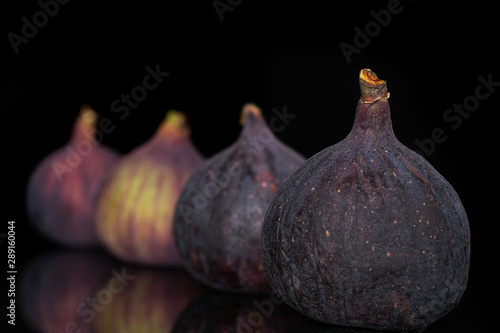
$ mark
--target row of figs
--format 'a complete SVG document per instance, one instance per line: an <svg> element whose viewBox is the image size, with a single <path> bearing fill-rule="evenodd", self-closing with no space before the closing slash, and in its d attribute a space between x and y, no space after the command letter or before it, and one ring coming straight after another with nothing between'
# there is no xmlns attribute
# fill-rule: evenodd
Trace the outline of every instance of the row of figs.
<svg viewBox="0 0 500 333"><path fill-rule="evenodd" d="M54 241L71 246L92 246L101 244L121 261L144 265L184 267L196 280L215 289L248 293L268 293L273 291L295 310L317 321L336 325L395 330L405 330L426 327L453 309L461 299L467 283L470 257L470 235L467 215L457 194L449 183L424 159L398 141L392 128L386 81L380 79L370 69L362 69L359 78L361 92L352 129L345 139L307 159L277 139L267 125L259 108L252 104L244 105L241 115L242 131L235 144L205 160L190 141L190 130L184 114L170 110L152 139L123 156L100 144L93 137L97 122L97 114L88 107L82 108L69 143L43 160L35 170L28 184L28 212L35 228Z"/></svg>

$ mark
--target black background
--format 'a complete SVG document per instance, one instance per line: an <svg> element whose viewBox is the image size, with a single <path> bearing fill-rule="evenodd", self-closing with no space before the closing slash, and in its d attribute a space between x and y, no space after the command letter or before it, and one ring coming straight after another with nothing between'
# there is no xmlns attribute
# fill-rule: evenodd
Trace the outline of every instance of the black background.
<svg viewBox="0 0 500 333"><path fill-rule="evenodd" d="M472 232L472 257L469 286L459 307L437 324L441 332L461 332L467 329L487 329L494 312L486 305L492 299L494 263L494 234L491 229L498 219L490 212L495 194L496 119L494 115L500 92L494 92L455 129L443 120L444 112L474 93L480 76L499 82L496 8L475 3L455 2L449 6L423 1L400 1L401 12L393 16L348 63L339 46L343 42L354 45L355 27L362 29L374 19L370 12L386 9L389 1L337 2L243 1L224 13L222 22L212 0L104 4L96 1L72 1L64 5L15 53L7 35L11 32L21 35L24 15L30 22L41 7L33 0L4 5L1 14L0 122L2 139L3 198L0 233L7 233L7 220L16 220L16 257L19 270L33 255L57 247L33 231L28 224L25 209L25 190L29 174L43 157L67 143L74 120L82 104L89 104L104 117L109 117L117 128L103 137L103 143L125 153L149 139L169 109L177 109L190 115L193 142L206 157L210 156L231 144L238 137L240 108L247 102L256 102L268 120L274 116L273 109L284 110L297 116L276 136L308 158L344 138L350 130L359 96L358 75L361 68L370 68L388 82L394 130L399 140L412 149L418 149L415 140L429 139L434 128L442 128L448 137L426 158L456 189L468 213ZM142 83L146 66L157 67L171 74L123 119L110 108L113 101ZM16 329L22 332L20 315Z"/></svg>

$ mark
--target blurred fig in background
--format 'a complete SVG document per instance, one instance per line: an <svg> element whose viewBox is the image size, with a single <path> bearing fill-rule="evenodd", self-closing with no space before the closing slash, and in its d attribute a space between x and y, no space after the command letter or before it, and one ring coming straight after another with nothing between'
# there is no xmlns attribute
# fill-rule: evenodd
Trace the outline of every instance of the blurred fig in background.
<svg viewBox="0 0 500 333"><path fill-rule="evenodd" d="M179 194L186 180L193 170L201 164L203 158L192 143L190 137L190 130L184 114L173 110L168 112L166 117L155 134L151 139L124 156L112 173L105 186L99 201L97 217L97 230L99 238L108 250L123 261L147 265L164 266L180 266L180 260L174 244L172 230L172 221Z"/></svg>
<svg viewBox="0 0 500 333"><path fill-rule="evenodd" d="M243 127L240 136L234 144L210 158L189 178L182 192L176 208L174 223L175 242L186 268L199 280L216 289L241 292L267 292L271 290L264 273L261 261L261 230L267 208L277 190L290 174L304 162L305 158L283 143L271 131L264 119L259 108L252 104L246 104L241 113Z"/></svg>
<svg viewBox="0 0 500 333"><path fill-rule="evenodd" d="M178 315L186 308L189 303L203 292L202 286L197 282L184 270L178 268L165 270L140 268L136 267L132 269L127 268L126 273L131 280L119 293L114 294L112 299L95 318L92 324L92 333L154 333L158 332L167 333L171 331ZM104 288L112 282L104 283Z"/></svg>
<svg viewBox="0 0 500 333"><path fill-rule="evenodd" d="M19 295L18 301L21 314L28 326L38 332L77 332L84 333L89 332L89 326L82 322L83 314L92 311L92 305L87 302L96 296L96 290L107 277L112 275L114 261L105 252L91 251L56 251L38 256L30 260L19 273Z"/></svg>
<svg viewBox="0 0 500 333"><path fill-rule="evenodd" d="M275 294L265 295L255 295L231 294L215 291L211 291L194 300L184 312L179 317L173 329L173 333L204 333L208 332L213 333L240 332L251 333L255 332L264 333L288 333L303 322L311 319L302 315L286 305L283 300L277 298Z"/></svg>
<svg viewBox="0 0 500 333"><path fill-rule="evenodd" d="M65 246L82 247L98 246L99 242L95 230L95 216L98 197L103 183L112 167L118 159L119 153L101 144L103 132L97 129L98 121L98 115L88 106L83 106L78 117L75 121L71 138L67 145L58 149L46 157L37 165L30 178L27 190L27 207L31 223L43 235L56 242ZM104 124L99 123L100 129ZM96 133L100 134L97 138Z"/></svg>

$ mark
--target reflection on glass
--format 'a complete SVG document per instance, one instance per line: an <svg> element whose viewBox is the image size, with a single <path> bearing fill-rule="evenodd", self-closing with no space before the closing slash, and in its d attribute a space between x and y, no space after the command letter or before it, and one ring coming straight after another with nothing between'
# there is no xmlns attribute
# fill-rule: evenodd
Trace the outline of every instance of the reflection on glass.
<svg viewBox="0 0 500 333"><path fill-rule="evenodd" d="M36 257L26 264L20 275L19 302L22 317L33 331L47 333L117 333L130 332L139 333L170 332L177 317L191 301L203 292L203 287L190 277L186 271L179 269L166 269L139 267L122 263L114 259L102 251L57 251Z"/></svg>
<svg viewBox="0 0 500 333"><path fill-rule="evenodd" d="M310 333L398 333L398 331L378 330L369 329L337 326L330 325L318 322L311 320L304 322L293 330L289 331L289 333L301 333L305 332ZM426 329L419 329L421 330L404 331L404 333L423 333Z"/></svg>
<svg viewBox="0 0 500 333"><path fill-rule="evenodd" d="M96 299L102 301L99 308L99 312L91 323L93 333L153 333L157 332L166 333L170 332L178 316L192 300L202 293L203 287L190 277L186 271L179 269L151 269L139 267L127 267L124 273L120 271L119 277L113 276L101 286L101 290L97 292ZM105 291L109 291L109 298Z"/></svg>
<svg viewBox="0 0 500 333"><path fill-rule="evenodd" d="M232 294L213 291L205 294L191 303L187 309L180 315L174 327L173 332L178 333L205 333L209 332L220 333L232 332L245 333L252 333L256 332L263 333L271 332L276 333L287 333L297 326L300 322L309 320L283 303L283 301L278 298L273 294L267 295L248 295Z"/></svg>
<svg viewBox="0 0 500 333"><path fill-rule="evenodd" d="M112 268L112 259L100 252L66 251L57 251L40 255L30 260L20 272L19 302L21 314L29 327L38 332L77 332L80 327L82 333L88 332L88 327L83 326L79 327L80 320L77 309L85 306L88 297L91 296L96 287L109 272Z"/></svg>
<svg viewBox="0 0 500 333"><path fill-rule="evenodd" d="M19 304L21 315L31 329L37 332L66 333L153 333L157 332L222 333L234 332L241 333L297 333L301 332L316 333L366 333L385 332L366 329L332 326L313 321L289 307L275 294L233 294L208 290L193 279L185 270L139 267L118 262L103 251L66 251L61 250L40 255L28 262L20 273L19 290Z"/></svg>

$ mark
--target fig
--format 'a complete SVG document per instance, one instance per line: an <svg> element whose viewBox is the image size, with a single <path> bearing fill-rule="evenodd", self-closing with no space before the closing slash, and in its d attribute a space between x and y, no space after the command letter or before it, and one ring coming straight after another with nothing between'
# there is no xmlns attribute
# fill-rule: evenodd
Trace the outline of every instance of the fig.
<svg viewBox="0 0 500 333"><path fill-rule="evenodd" d="M266 210L278 188L287 178L306 159L277 139L266 124L259 108L253 104L246 104L241 113L242 130L236 142L207 160L190 176L179 198L174 217L174 236L176 245L185 267L195 278L211 287L228 291L245 292L266 292L270 291L262 266L260 244L262 224Z"/></svg>
<svg viewBox="0 0 500 333"><path fill-rule="evenodd" d="M361 98L358 102L353 127L346 138L311 157L289 177L276 194L266 214L262 234L262 258L264 269L271 286L292 307L315 320L330 324L377 329L406 330L425 327L452 310L462 297L467 284L470 258L470 233L467 215L458 195L450 184L421 156L404 146L395 136L392 126L386 81L379 79L373 71L364 68L360 73Z"/></svg>
<svg viewBox="0 0 500 333"><path fill-rule="evenodd" d="M156 132L150 139L127 154L118 162L105 184L99 200L97 211L97 234L105 248L122 261L145 265L164 266L180 266L180 260L173 241L172 224L175 207L181 190L189 175L201 164L203 157L197 150L190 139L190 128L185 114L171 109L166 115Z"/></svg>
<svg viewBox="0 0 500 333"><path fill-rule="evenodd" d="M74 124L70 141L67 145L58 149L43 159L35 168L28 182L27 191L27 209L30 221L34 228L44 236L55 242L65 246L80 247L94 247L99 245L95 227L95 217L98 198L102 186L110 171L120 156L118 152L99 143L95 137L98 115L90 106L86 105L81 108L80 113Z"/></svg>

